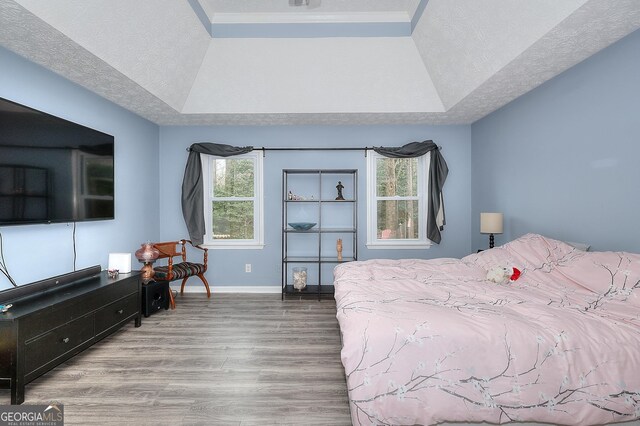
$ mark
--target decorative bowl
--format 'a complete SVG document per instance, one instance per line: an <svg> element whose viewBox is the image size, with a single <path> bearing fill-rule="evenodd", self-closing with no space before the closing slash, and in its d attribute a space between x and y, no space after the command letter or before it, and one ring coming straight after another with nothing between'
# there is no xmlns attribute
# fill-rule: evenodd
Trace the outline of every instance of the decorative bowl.
<svg viewBox="0 0 640 426"><path fill-rule="evenodd" d="M295 230L300 230L298 231L304 230L308 230L314 227L318 223L302 222L297 222L293 223L288 223L288 225L292 227Z"/></svg>

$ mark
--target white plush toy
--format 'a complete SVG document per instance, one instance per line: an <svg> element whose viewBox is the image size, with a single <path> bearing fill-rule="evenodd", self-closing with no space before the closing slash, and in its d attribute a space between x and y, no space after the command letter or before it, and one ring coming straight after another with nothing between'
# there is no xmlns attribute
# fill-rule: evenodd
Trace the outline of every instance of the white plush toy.
<svg viewBox="0 0 640 426"><path fill-rule="evenodd" d="M496 282L494 283L502 284L515 281L520 277L521 272L517 268L509 267L505 267L495 266L488 270L486 278L489 281Z"/></svg>

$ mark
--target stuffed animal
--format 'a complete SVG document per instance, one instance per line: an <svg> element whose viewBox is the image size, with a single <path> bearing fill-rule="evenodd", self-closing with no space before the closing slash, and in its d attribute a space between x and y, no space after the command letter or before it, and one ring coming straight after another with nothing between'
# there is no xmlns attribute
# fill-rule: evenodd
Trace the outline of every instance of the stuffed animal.
<svg viewBox="0 0 640 426"><path fill-rule="evenodd" d="M504 284L510 282L516 281L520 276L521 272L519 269L512 267L503 267L497 266L491 268L487 273L486 280L494 282L500 284Z"/></svg>

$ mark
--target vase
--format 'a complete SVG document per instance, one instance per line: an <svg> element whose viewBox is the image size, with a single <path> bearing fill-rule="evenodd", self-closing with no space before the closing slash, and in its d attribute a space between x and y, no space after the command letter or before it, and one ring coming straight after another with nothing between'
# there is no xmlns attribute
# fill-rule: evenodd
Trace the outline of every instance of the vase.
<svg viewBox="0 0 640 426"><path fill-rule="evenodd" d="M293 286L296 291L301 291L305 289L307 285L307 268L303 267L297 267L293 269Z"/></svg>

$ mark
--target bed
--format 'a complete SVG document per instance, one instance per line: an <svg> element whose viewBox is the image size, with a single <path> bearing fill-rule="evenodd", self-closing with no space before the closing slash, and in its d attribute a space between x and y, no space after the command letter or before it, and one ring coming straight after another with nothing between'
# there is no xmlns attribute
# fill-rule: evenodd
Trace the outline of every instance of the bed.
<svg viewBox="0 0 640 426"><path fill-rule="evenodd" d="M622 252L584 252L562 242L531 233L503 246L458 259L408 260L366 260L339 265L334 272L335 298L343 345L341 355L346 375L353 425L408 425L447 422L481 422L502 423L516 421L585 425L635 420L640 418L640 255ZM486 281L487 271L495 266L514 267L522 272L516 281L498 284Z"/></svg>

